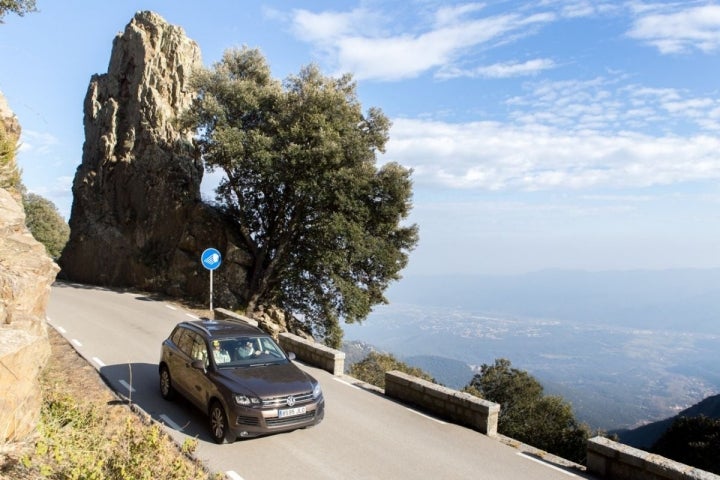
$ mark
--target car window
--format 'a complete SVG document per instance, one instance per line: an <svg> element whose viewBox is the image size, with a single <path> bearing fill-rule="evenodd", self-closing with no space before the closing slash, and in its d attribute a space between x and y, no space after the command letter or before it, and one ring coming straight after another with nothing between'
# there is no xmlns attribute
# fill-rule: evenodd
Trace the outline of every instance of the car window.
<svg viewBox="0 0 720 480"><path fill-rule="evenodd" d="M278 355L282 355L284 358L284 355L280 349L274 341L270 338L259 338L258 341L259 341L261 350L267 353Z"/></svg>
<svg viewBox="0 0 720 480"><path fill-rule="evenodd" d="M187 329L183 328L178 328L177 332L173 336L173 341L183 353L189 356L192 356L193 338L191 334Z"/></svg>
<svg viewBox="0 0 720 480"><path fill-rule="evenodd" d="M220 368L271 364L276 363L286 363L288 360L281 348L269 337L238 336L234 337L221 339L221 343L230 357L229 361L221 362L216 362Z"/></svg>
<svg viewBox="0 0 720 480"><path fill-rule="evenodd" d="M195 360L202 360L207 368L209 362L208 355L207 347L202 337L196 333L192 332L188 332L192 338L191 357Z"/></svg>

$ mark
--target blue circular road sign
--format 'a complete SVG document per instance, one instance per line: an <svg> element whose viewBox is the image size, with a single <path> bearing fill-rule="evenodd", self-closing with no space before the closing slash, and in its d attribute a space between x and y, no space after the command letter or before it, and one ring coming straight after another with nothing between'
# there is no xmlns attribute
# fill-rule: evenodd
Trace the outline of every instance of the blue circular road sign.
<svg viewBox="0 0 720 480"><path fill-rule="evenodd" d="M213 248L209 248L204 250L201 256L201 261L204 267L209 270L215 270L220 266L221 262L221 254L217 249Z"/></svg>

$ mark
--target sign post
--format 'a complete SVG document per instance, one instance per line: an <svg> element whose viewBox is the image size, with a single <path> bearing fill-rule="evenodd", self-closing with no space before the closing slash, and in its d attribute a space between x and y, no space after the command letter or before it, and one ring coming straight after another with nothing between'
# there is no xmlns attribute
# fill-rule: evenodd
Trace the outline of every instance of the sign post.
<svg viewBox="0 0 720 480"><path fill-rule="evenodd" d="M213 271L219 267L221 263L221 254L217 249L213 248L208 248L204 250L201 256L201 262L206 269L210 271L210 310L213 311Z"/></svg>

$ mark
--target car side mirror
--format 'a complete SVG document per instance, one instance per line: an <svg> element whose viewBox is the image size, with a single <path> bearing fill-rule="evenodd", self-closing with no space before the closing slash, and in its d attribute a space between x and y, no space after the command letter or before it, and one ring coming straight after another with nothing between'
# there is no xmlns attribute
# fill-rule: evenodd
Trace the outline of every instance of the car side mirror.
<svg viewBox="0 0 720 480"><path fill-rule="evenodd" d="M289 360L291 360L291 361L296 359L296 356L294 352L289 352L288 355Z"/></svg>
<svg viewBox="0 0 720 480"><path fill-rule="evenodd" d="M191 365L193 368L205 371L205 364L203 360L198 359L193 361L192 361Z"/></svg>

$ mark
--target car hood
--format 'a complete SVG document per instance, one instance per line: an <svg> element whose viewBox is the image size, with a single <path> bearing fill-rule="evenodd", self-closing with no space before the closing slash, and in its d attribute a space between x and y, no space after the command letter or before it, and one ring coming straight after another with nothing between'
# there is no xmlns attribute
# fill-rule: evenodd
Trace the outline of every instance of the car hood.
<svg viewBox="0 0 720 480"><path fill-rule="evenodd" d="M263 366L241 367L230 369L223 369L220 373L229 387L237 393L247 393L262 397L271 397L302 393L312 391L314 383L313 378L301 370L292 362L280 364L274 364Z"/></svg>

